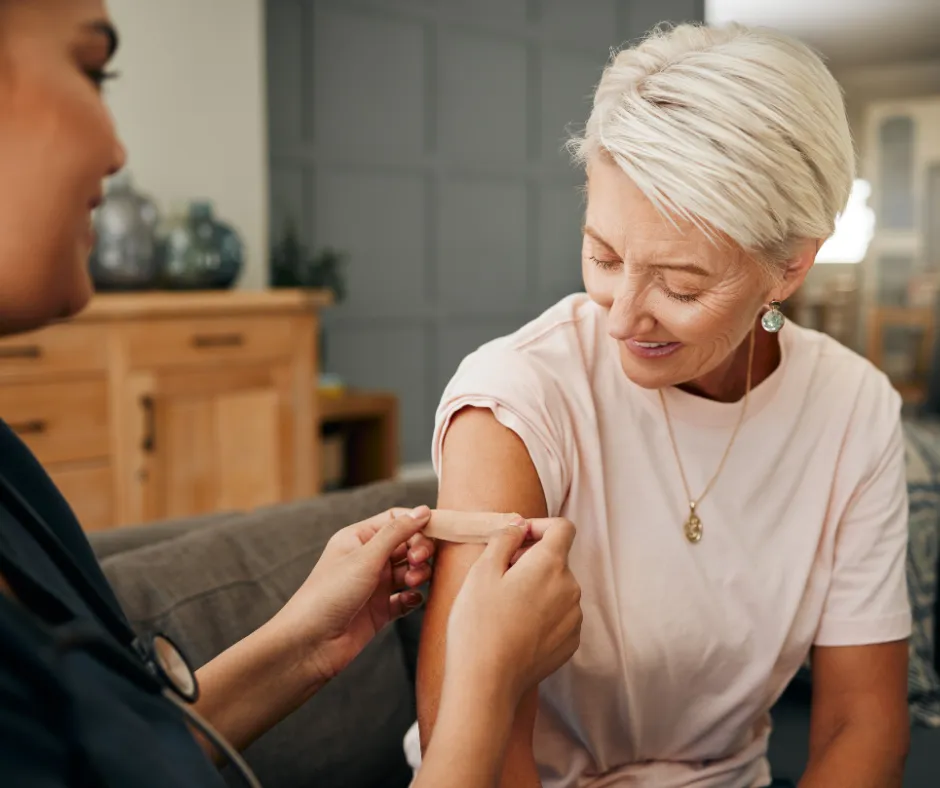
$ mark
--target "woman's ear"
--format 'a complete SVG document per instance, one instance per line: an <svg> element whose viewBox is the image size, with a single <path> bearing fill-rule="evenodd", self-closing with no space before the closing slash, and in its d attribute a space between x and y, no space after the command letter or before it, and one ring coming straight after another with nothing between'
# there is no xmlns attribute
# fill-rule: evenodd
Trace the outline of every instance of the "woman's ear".
<svg viewBox="0 0 940 788"><path fill-rule="evenodd" d="M786 263L782 278L774 285L769 294L768 300L783 302L792 296L803 283L814 263L817 254L822 244L822 240L814 239L809 239L800 243L796 249L796 254Z"/></svg>

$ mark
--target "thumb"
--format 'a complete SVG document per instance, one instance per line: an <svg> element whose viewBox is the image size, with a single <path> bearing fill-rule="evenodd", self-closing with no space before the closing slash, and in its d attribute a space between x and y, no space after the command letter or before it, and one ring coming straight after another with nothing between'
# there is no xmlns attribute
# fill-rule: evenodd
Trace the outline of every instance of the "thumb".
<svg viewBox="0 0 940 788"><path fill-rule="evenodd" d="M527 521L520 517L516 517L504 528L494 534L490 539L482 555L481 560L491 563L499 568L502 574L508 570L515 555L524 543L529 531L529 527Z"/></svg>
<svg viewBox="0 0 940 788"><path fill-rule="evenodd" d="M363 549L368 560L373 560L380 564L387 562L395 550L427 525L430 517L430 509L423 505L389 520L387 524L380 528L370 540L365 544Z"/></svg>

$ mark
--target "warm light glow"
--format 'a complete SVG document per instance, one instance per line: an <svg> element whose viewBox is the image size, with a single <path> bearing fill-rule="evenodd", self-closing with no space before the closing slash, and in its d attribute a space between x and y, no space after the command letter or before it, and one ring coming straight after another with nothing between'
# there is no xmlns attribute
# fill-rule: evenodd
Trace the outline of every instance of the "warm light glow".
<svg viewBox="0 0 940 788"><path fill-rule="evenodd" d="M816 258L816 263L859 263L863 261L874 232L875 220L874 211L866 204L872 190L870 183L861 179L855 179L845 211L837 218L835 232L821 247Z"/></svg>

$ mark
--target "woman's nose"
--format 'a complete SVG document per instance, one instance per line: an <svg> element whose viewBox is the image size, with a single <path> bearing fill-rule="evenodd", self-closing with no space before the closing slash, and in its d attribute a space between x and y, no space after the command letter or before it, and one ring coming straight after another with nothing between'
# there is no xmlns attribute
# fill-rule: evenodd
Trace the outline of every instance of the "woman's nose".
<svg viewBox="0 0 940 788"><path fill-rule="evenodd" d="M621 341L648 333L655 327L655 321L645 307L645 300L642 293L623 287L615 296L611 305L608 318L608 333L614 338Z"/></svg>
<svg viewBox="0 0 940 788"><path fill-rule="evenodd" d="M126 164L127 158L127 152L125 147L119 140L115 139L112 151L112 159L107 176L112 176L121 171Z"/></svg>

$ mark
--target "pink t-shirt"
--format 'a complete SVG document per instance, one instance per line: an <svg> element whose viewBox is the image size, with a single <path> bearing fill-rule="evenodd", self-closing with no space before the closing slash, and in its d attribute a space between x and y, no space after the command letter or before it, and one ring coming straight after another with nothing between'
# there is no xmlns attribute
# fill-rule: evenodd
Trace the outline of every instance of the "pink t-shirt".
<svg viewBox="0 0 940 788"><path fill-rule="evenodd" d="M770 731L769 710L814 645L829 646L875 643L907 638L912 626L906 585L907 497L899 396L874 366L825 335L788 323L780 333L781 365L751 393L748 413L720 477L698 508L705 532L701 543L689 544L682 533L688 506L657 392L638 387L624 375L602 310L581 293L565 298L516 333L488 343L466 358L445 390L436 418L433 459L439 473L442 439L452 414L467 405L487 407L523 440L541 479L550 515L563 515L579 526L570 564L583 588L582 644L572 661L541 685L534 750L544 788L620 786L742 788L769 784L771 775L765 755ZM692 494L698 496L716 469L742 405L712 402L671 388L664 391Z"/></svg>

